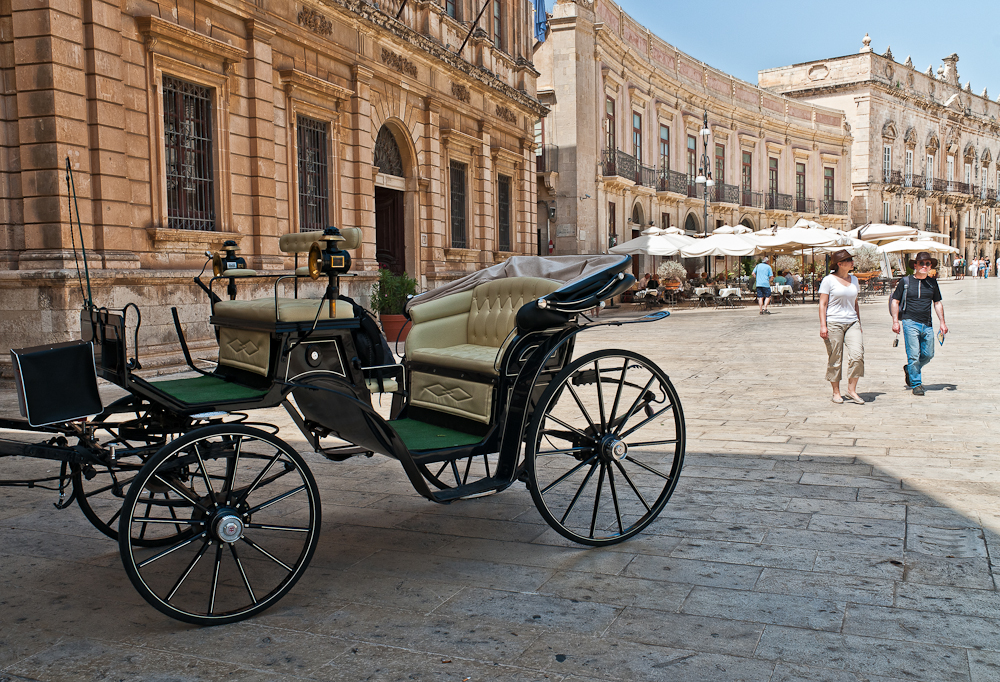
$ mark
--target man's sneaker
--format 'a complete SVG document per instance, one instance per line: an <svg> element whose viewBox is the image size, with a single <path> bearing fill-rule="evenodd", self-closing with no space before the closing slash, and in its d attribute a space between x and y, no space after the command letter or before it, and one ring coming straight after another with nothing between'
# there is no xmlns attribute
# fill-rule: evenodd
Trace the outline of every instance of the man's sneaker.
<svg viewBox="0 0 1000 682"><path fill-rule="evenodd" d="M911 383L910 378L908 372L908 365L904 365L903 369L904 371L904 376L905 384L908 388L911 387Z"/></svg>
<svg viewBox="0 0 1000 682"><path fill-rule="evenodd" d="M922 385L918 385L918 386L913 387L912 391L913 395L921 396L925 395L925 391Z"/></svg>

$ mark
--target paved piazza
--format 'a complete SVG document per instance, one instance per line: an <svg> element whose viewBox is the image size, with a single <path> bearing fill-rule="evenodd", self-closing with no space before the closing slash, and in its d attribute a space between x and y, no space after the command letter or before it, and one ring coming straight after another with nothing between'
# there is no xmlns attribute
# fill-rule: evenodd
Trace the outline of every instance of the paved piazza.
<svg viewBox="0 0 1000 682"><path fill-rule="evenodd" d="M78 509L54 510L54 492L0 488L0 680L277 680L557 680L933 681L1000 680L1000 604L990 562L1000 542L1000 436L993 430L1000 393L994 364L1000 283L967 279L942 283L951 334L925 372L927 396L918 398L903 390L903 347L893 348L885 297L863 307L867 375L859 385L868 405L831 404L815 306L795 305L761 318L755 309L683 311L660 323L591 332L580 336L579 352L621 345L646 354L667 370L682 397L690 440L685 467L675 495L658 521L633 540L603 550L571 546L544 524L521 484L495 496L441 507L415 496L398 464L380 457L336 464L310 455L324 501L323 533L311 566L291 593L264 615L239 624L202 630L170 620L146 604L130 586L113 543L93 530ZM6 459L4 476L38 475L46 463Z"/></svg>

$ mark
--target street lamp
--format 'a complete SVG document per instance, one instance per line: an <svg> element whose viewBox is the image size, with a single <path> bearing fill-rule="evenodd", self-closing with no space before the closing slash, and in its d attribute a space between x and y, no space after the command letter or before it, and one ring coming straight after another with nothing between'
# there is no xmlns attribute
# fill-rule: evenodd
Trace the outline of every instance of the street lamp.
<svg viewBox="0 0 1000 682"><path fill-rule="evenodd" d="M712 178L709 156L707 152L708 146L708 139L711 131L708 126L707 109L705 109L703 119L703 127L698 134L703 138L703 152L698 175L695 180L696 184L704 184L704 188L703 192L704 202L703 229L705 237L708 237L708 199L709 189L714 186L715 182ZM711 277L711 256L705 256L705 271Z"/></svg>

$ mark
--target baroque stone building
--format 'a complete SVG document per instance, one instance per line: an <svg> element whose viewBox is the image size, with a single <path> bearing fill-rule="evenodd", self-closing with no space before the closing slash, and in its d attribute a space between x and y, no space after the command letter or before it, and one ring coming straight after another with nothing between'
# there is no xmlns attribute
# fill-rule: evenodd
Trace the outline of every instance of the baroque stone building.
<svg viewBox="0 0 1000 682"><path fill-rule="evenodd" d="M952 54L935 70L931 64L924 73L916 69L908 56L903 64L896 62L890 48L882 55L874 53L866 34L860 53L760 71L758 85L801 101L844 110L853 133L851 217L855 225L871 222L899 223L942 234L968 258L985 256L995 261L1000 234L1000 214L995 205L1000 184L1000 104L990 100L984 88L981 95L973 94L970 82L962 86L957 68L958 54Z"/></svg>
<svg viewBox="0 0 1000 682"><path fill-rule="evenodd" d="M75 337L81 300L74 255L80 237L71 233L64 159L72 163L95 302L108 307L138 302L144 313L140 342L147 367L176 360L178 347L167 308L179 305L194 346L209 352L215 344L206 325L207 301L190 280L205 261L204 253L233 238L252 269L274 272L291 268L292 260L277 249L280 234L334 225L362 227L364 237L346 293L365 299L377 266L409 272L425 289L510 256L535 251L535 181L532 127L544 110L535 98L536 72L531 62L534 16L528 0L495 0L476 25L479 4L471 0L382 0L377 4L355 0L185 0L181 2L68 0L0 4L0 217L0 345L17 347Z"/></svg>
<svg viewBox="0 0 1000 682"><path fill-rule="evenodd" d="M556 0L549 22L550 34L536 50L534 60L539 71L538 98L551 109L535 131L538 156L540 243L551 242L555 253L605 252L609 245L633 238L647 225L684 227L690 234L705 232L704 186L696 183L704 152L703 117L707 110L708 171L716 184L709 190L708 231L722 224L744 224L755 230L772 225L791 225L802 216L838 228L847 227L851 141L842 111L804 103L768 92L704 64L653 35L610 0Z"/></svg>

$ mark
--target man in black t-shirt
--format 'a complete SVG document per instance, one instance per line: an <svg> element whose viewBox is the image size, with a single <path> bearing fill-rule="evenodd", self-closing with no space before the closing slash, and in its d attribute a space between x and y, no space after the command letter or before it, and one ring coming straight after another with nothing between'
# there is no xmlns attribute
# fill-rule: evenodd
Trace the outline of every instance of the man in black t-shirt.
<svg viewBox="0 0 1000 682"><path fill-rule="evenodd" d="M948 333L940 290L936 280L927 276L930 269L937 267L937 259L931 258L929 252L919 252L912 264L915 274L901 278L890 299L893 332L898 334L902 328L908 361L904 368L906 386L911 387L914 395L923 396L925 392L922 383L921 369L934 357L934 333L931 314L932 306L940 320L940 331L943 335Z"/></svg>

